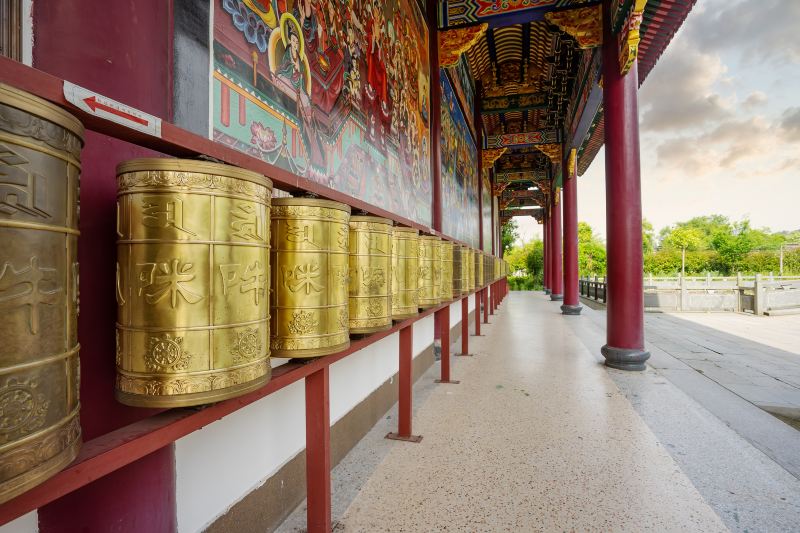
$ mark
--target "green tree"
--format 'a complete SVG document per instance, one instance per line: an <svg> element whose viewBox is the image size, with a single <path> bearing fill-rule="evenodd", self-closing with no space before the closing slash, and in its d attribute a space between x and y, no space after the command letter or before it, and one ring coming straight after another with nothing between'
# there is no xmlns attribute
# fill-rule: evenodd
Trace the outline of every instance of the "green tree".
<svg viewBox="0 0 800 533"><path fill-rule="evenodd" d="M642 219L642 244L643 256L653 252L655 248L655 242L656 238L654 228L652 224L646 219Z"/></svg>
<svg viewBox="0 0 800 533"><path fill-rule="evenodd" d="M501 257L505 257L506 252L514 243L519 237L517 222L512 217L507 223L502 226L501 231L501 239L502 253Z"/></svg>
<svg viewBox="0 0 800 533"><path fill-rule="evenodd" d="M662 242L663 249L681 250L681 274L685 276L686 254L686 250L695 251L704 245L704 235L702 231L696 227L688 226L680 226L673 229Z"/></svg>
<svg viewBox="0 0 800 533"><path fill-rule="evenodd" d="M594 275L605 276L606 272L606 250L605 243L594 234L593 230L589 224L584 222L578 222L578 246L579 276L590 276Z"/></svg>

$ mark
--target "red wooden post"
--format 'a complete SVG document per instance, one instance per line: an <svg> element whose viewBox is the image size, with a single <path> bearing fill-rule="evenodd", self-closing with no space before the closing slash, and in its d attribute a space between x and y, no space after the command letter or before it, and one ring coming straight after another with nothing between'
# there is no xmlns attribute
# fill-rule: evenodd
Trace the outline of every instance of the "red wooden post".
<svg viewBox="0 0 800 533"><path fill-rule="evenodd" d="M549 210L547 201L546 200L545 212L543 219L543 286L545 294L550 294L550 289L551 285L550 280L550 225L548 213Z"/></svg>
<svg viewBox="0 0 800 533"><path fill-rule="evenodd" d="M469 356L469 332L468 300L468 296L462 298L461 302L462 308L461 331L461 344L462 346L460 356Z"/></svg>
<svg viewBox="0 0 800 533"><path fill-rule="evenodd" d="M307 532L329 533L332 529L331 514L331 482L329 392L329 367L326 366L305 378L306 430L306 466L307 488Z"/></svg>
<svg viewBox="0 0 800 533"><path fill-rule="evenodd" d="M481 309L481 299L482 292L478 290L474 292L475 304L475 336L481 336L480 327L482 310Z"/></svg>
<svg viewBox="0 0 800 533"><path fill-rule="evenodd" d="M565 154L563 188L564 234L563 238L564 254L564 302L561 308L563 315L575 315L580 314L582 308L579 304L578 289L578 241L577 226L578 222L577 205L577 182L576 163L573 158L575 150L571 150L573 155Z"/></svg>
<svg viewBox="0 0 800 533"><path fill-rule="evenodd" d="M441 357L440 364L441 372L440 379L436 380L437 383L454 384L460 383L460 381L450 379L450 309L448 305L436 312L440 317L439 323L440 325L441 349Z"/></svg>
<svg viewBox="0 0 800 533"><path fill-rule="evenodd" d="M552 268L551 283L551 300L556 301L563 300L562 248L561 209L561 204L558 193L554 192L552 197L551 214L551 264Z"/></svg>
<svg viewBox="0 0 800 533"><path fill-rule="evenodd" d="M625 77L620 74L617 42L610 25L610 1L603 3L603 65L605 124L604 136L605 148L607 241L607 344L601 348L608 366L625 370L643 370L650 355L644 348L644 326L641 192L638 117L638 73L636 60Z"/></svg>
<svg viewBox="0 0 800 533"><path fill-rule="evenodd" d="M385 435L388 439L412 442L420 442L423 437L412 435L412 398L413 376L413 358L412 354L413 344L413 325L408 325L399 331L399 364L398 395L398 432Z"/></svg>
<svg viewBox="0 0 800 533"><path fill-rule="evenodd" d="M492 315L494 310L490 292L490 286L488 286L482 290L482 298L484 302L484 307L483 311L484 317L483 316L484 323L488 323L488 319L490 312Z"/></svg>

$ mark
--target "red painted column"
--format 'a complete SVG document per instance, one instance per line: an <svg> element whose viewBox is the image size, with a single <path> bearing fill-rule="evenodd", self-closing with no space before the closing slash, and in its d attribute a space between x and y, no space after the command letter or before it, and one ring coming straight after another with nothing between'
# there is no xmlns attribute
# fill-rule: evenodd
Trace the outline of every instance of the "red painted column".
<svg viewBox="0 0 800 533"><path fill-rule="evenodd" d="M492 301L491 303L490 287L488 286L482 290L482 299L484 303L483 310L483 319L484 323L488 323L488 319L490 312L493 314Z"/></svg>
<svg viewBox="0 0 800 533"><path fill-rule="evenodd" d="M561 204L558 193L554 191L551 208L551 266L552 270L551 279L551 300L556 301L563 300L562 247L561 210Z"/></svg>
<svg viewBox="0 0 800 533"><path fill-rule="evenodd" d="M306 462L307 494L307 529L309 533L327 533L331 531L331 482L329 392L329 367L326 366L305 378Z"/></svg>
<svg viewBox="0 0 800 533"><path fill-rule="evenodd" d="M612 33L609 21L610 1L606 0L603 5L603 29L604 33L603 58L603 102L605 113L604 141L605 145L607 244L607 344L601 349L608 366L626 370L643 370L650 355L644 348L642 225L638 113L638 69L635 60L627 75L621 76L619 69L617 39Z"/></svg>
<svg viewBox="0 0 800 533"><path fill-rule="evenodd" d="M441 164L440 142L441 118L441 97L438 34L438 3L434 0L426 0L426 15L429 30L428 47L430 62L430 144L432 187L432 225L435 230L442 231L442 226L441 178L440 174Z"/></svg>
<svg viewBox="0 0 800 533"><path fill-rule="evenodd" d="M481 309L482 291L479 290L474 292L475 304L475 336L481 336L480 327L482 310Z"/></svg>
<svg viewBox="0 0 800 533"><path fill-rule="evenodd" d="M386 438L412 442L420 442L423 437L412 435L412 398L413 376L413 325L408 325L399 331L399 364L398 395L398 432L386 434Z"/></svg>
<svg viewBox="0 0 800 533"><path fill-rule="evenodd" d="M488 308L489 314L493 315L496 307L496 296L497 298L496 289L496 285L497 284L493 283L486 287L488 288L486 290L489 296L488 300L490 301ZM488 322L488 317L485 317L485 321Z"/></svg>
<svg viewBox="0 0 800 533"><path fill-rule="evenodd" d="M545 294L550 294L550 248L549 244L550 238L549 209L549 202L546 202L545 213L543 217L543 285Z"/></svg>
<svg viewBox="0 0 800 533"><path fill-rule="evenodd" d="M461 341L462 347L460 355L463 356L469 356L469 327L468 304L468 297L464 297L461 301L462 308L461 331Z"/></svg>
<svg viewBox="0 0 800 533"><path fill-rule="evenodd" d="M566 315L579 315L583 306L579 306L578 285L578 238L577 227L578 223L577 204L577 185L576 162L571 158L575 156L573 149L573 155L565 154L563 187L563 211L564 221L563 225L564 233L563 237L564 267L564 301L561 307L562 313Z"/></svg>
<svg viewBox="0 0 800 533"><path fill-rule="evenodd" d="M437 383L452 384L457 384L461 382L456 380L451 380L450 375L450 307L446 306L436 313L441 315L440 322L441 328L440 332L441 344L441 351L440 368L441 370L440 379L436 380Z"/></svg>

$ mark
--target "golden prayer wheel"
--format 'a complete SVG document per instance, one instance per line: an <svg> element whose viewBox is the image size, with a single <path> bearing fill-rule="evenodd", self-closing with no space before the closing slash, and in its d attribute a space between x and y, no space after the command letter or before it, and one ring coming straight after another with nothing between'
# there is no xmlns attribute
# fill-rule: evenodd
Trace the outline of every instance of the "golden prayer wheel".
<svg viewBox="0 0 800 533"><path fill-rule="evenodd" d="M453 245L452 241L442 240L440 246L440 253L441 275L439 295L442 302L449 301L454 298L453 291Z"/></svg>
<svg viewBox="0 0 800 533"><path fill-rule="evenodd" d="M271 347L273 356L296 358L317 357L341 351L349 347L349 298L350 274L349 257L350 207L342 203L316 198L278 198L273 200L270 255L272 268L271 287Z"/></svg>
<svg viewBox="0 0 800 533"><path fill-rule="evenodd" d="M462 261L462 246L452 242L452 251L453 255L452 268L452 296L454 300L460 297L464 291L463 286Z"/></svg>
<svg viewBox="0 0 800 533"><path fill-rule="evenodd" d="M466 284L469 292L473 292L476 288L475 281L476 281L475 274L475 252L472 248L467 248L467 273L466 271L467 280Z"/></svg>
<svg viewBox="0 0 800 533"><path fill-rule="evenodd" d="M80 161L83 127L75 117L39 98L0 84L0 311L3 317L0 323L0 503L5 502L41 483L74 460L81 446L81 430L79 422L79 346L77 336L78 300L78 216Z"/></svg>
<svg viewBox="0 0 800 533"><path fill-rule="evenodd" d="M436 306L441 303L440 286L441 288L441 238L434 236L420 236L419 241L419 308L428 308Z"/></svg>
<svg viewBox="0 0 800 533"><path fill-rule="evenodd" d="M476 287L483 287L485 283L484 280L484 256L483 252L479 251L475 251L475 265Z"/></svg>
<svg viewBox="0 0 800 533"><path fill-rule="evenodd" d="M126 161L117 166L118 197L117 248L117 400L128 405L147 407L179 407L215 402L250 392L267 382L271 376L267 290L269 277L269 220L272 183L262 175L231 166L194 160L155 158Z"/></svg>
<svg viewBox="0 0 800 533"><path fill-rule="evenodd" d="M488 254L484 254L484 279L487 284L494 282L496 278L494 276L494 257Z"/></svg>
<svg viewBox="0 0 800 533"><path fill-rule="evenodd" d="M461 259L461 294L465 295L469 294L470 290L469 285L469 264L470 260L469 255L469 250L465 245L460 245Z"/></svg>
<svg viewBox="0 0 800 533"><path fill-rule="evenodd" d="M392 319L400 320L416 316L418 312L419 296L419 241L418 230L404 227L394 227L392 235Z"/></svg>
<svg viewBox="0 0 800 533"><path fill-rule="evenodd" d="M349 223L349 267L350 271L349 292L349 323L350 333L363 334L389 329L392 325L391 306L391 269L392 257L391 252L392 220L370 216L351 216Z"/></svg>

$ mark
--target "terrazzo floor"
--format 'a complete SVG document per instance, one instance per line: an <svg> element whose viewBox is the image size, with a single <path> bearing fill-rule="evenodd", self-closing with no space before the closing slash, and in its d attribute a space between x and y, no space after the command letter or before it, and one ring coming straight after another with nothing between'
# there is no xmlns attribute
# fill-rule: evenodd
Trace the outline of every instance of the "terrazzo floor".
<svg viewBox="0 0 800 533"><path fill-rule="evenodd" d="M383 440L383 435L396 426L396 410L391 410L333 471L333 516L336 531L357 532L501 531L726 531L737 522L720 519L721 510L712 508L645 420L635 405L627 389L649 380L657 390L667 390L681 409L702 410L676 389L661 389L665 382L650 369L631 385L604 367L587 347L586 337L594 344L595 328L583 335L575 327L593 328L591 321L561 315L556 304L539 293L512 293L482 331L485 336L469 338L473 357L455 359L452 378L461 380L461 385L434 385L438 364L415 385L414 433L425 437L419 444ZM740 446L767 463L762 469L776 466L743 441L710 416L703 423L738 452ZM279 532L304 531L305 509L303 504L279 527ZM777 491L784 502L800 494L795 478L787 475ZM661 416L680 426L680 414L672 412ZM790 528L796 504L789 502L787 511ZM769 475L786 474L780 468Z"/></svg>

